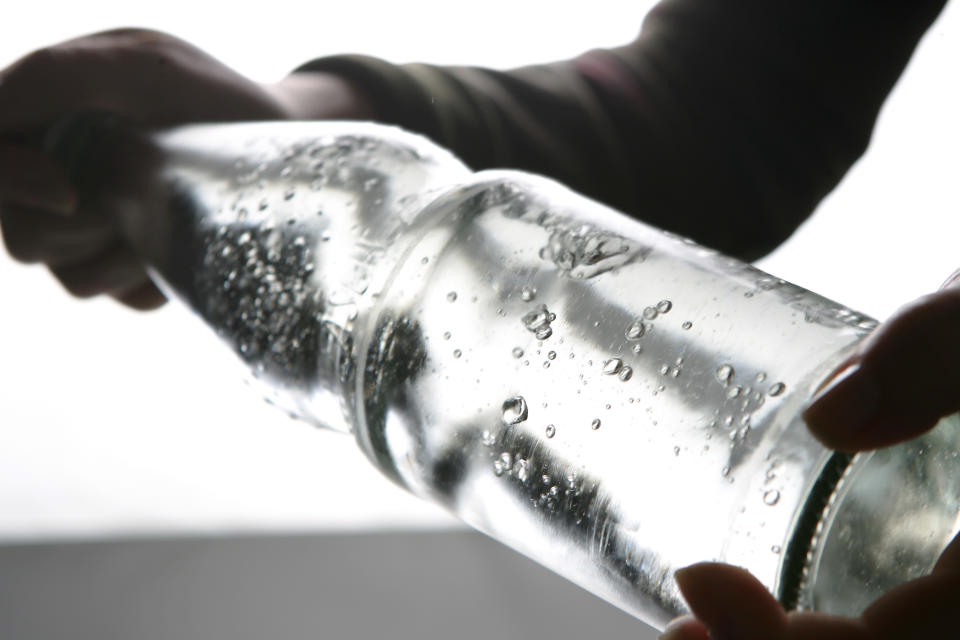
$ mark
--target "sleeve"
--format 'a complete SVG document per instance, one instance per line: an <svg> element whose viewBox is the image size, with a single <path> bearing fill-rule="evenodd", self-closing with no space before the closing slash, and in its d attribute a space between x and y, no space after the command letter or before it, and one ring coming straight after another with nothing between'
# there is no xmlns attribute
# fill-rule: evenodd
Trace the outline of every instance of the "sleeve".
<svg viewBox="0 0 960 640"><path fill-rule="evenodd" d="M368 95L381 120L421 133L455 152L472 168L516 168L547 175L650 224L679 233L732 255L753 259L773 249L796 229L866 149L881 105L900 75L920 38L942 9L946 0L787 0L664 0L648 15L637 40L623 47L590 51L572 60L503 71L472 67L444 67L421 64L393 65L375 58L351 55L321 58L297 70L338 73Z"/></svg>

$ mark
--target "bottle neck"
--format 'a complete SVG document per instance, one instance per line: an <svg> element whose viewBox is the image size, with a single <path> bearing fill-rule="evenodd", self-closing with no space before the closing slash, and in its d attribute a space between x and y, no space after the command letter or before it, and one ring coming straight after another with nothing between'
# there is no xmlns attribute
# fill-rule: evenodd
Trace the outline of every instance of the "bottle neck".
<svg viewBox="0 0 960 640"><path fill-rule="evenodd" d="M312 423L344 431L352 429L349 397L354 377L356 333L410 241L414 220L436 193L470 174L454 157L419 137L388 127L361 123L303 122L196 125L145 134L95 118L62 129L53 145L80 183L81 206L115 216L124 234L168 295L182 298L238 355L271 401Z"/></svg>

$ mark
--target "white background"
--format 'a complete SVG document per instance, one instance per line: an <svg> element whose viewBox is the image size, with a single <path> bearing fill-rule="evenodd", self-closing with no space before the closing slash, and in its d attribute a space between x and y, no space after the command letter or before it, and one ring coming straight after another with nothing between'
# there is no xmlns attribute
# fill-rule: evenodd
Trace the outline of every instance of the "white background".
<svg viewBox="0 0 960 640"><path fill-rule="evenodd" d="M216 340L175 305L153 314L135 314L104 300L79 303L68 298L41 268L18 265L0 256L0 540L146 533L454 526L450 517L403 494L378 476L347 437L318 432L267 407L245 389ZM580 3L494 0L476 4L409 1L214 3L24 2L6 14L0 30L0 65L37 47L86 32L127 25L155 27L188 39L256 80L273 80L309 58L332 53L363 52L398 62L466 63L502 67L569 57L592 47L623 44L634 36L650 3L603 0ZM792 240L760 265L769 271L882 319L907 300L935 288L960 262L957 245L960 217L960 88L954 64L960 59L960 9L955 1L931 31L884 111L869 154Z"/></svg>

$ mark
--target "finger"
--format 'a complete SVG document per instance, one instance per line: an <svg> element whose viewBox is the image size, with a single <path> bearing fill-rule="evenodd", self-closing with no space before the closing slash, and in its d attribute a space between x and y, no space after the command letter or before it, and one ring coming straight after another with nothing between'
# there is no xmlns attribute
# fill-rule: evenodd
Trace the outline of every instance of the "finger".
<svg viewBox="0 0 960 640"><path fill-rule="evenodd" d="M162 306L166 302L166 298L162 292L156 287L152 281L147 280L142 283L127 291L111 293L110 295L119 302L133 309L140 311L147 311L156 309Z"/></svg>
<svg viewBox="0 0 960 640"><path fill-rule="evenodd" d="M960 536L958 534L941 554L933 570L933 573L951 571L960 572Z"/></svg>
<svg viewBox="0 0 960 640"><path fill-rule="evenodd" d="M788 615L788 622L781 640L874 640L866 626L861 620L844 618L813 612L793 612Z"/></svg>
<svg viewBox="0 0 960 640"><path fill-rule="evenodd" d="M957 613L960 609L960 571L940 571L899 586L877 600L867 608L862 617L873 637L879 640L898 640L904 638L956 638L960 633L960 624L957 620Z"/></svg>
<svg viewBox="0 0 960 640"><path fill-rule="evenodd" d="M78 263L51 267L52 273L73 296L86 298L101 294L118 294L132 291L142 285L147 278L142 262L125 246L117 245L92 258Z"/></svg>
<svg viewBox="0 0 960 640"><path fill-rule="evenodd" d="M32 210L5 205L0 213L0 226L7 251L15 259L22 262L44 262L54 265L74 263L94 256L117 242L117 230L106 217L93 214L80 214L66 217L37 210Z"/></svg>
<svg viewBox="0 0 960 640"><path fill-rule="evenodd" d="M73 213L76 203L75 193L64 172L47 154L31 147L0 143L0 201L64 215Z"/></svg>
<svg viewBox="0 0 960 640"><path fill-rule="evenodd" d="M687 615L673 620L664 630L658 640L711 640L708 629L698 620L693 615Z"/></svg>
<svg viewBox="0 0 960 640"><path fill-rule="evenodd" d="M814 398L803 416L814 435L829 447L847 451L874 449L910 439L932 428L940 418L960 410L960 320L960 288L950 288L922 298L903 308L864 341L845 369L834 377Z"/></svg>
<svg viewBox="0 0 960 640"><path fill-rule="evenodd" d="M784 630L786 623L786 615L778 602L757 579L744 569L717 563L699 563L675 572L675 579L693 614L709 629L712 638L724 639L769 640Z"/></svg>

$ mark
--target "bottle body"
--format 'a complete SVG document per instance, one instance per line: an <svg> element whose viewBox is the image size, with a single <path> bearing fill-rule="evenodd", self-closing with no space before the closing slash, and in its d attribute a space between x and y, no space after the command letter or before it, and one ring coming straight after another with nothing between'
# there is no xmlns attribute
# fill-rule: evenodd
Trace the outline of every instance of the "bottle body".
<svg viewBox="0 0 960 640"><path fill-rule="evenodd" d="M126 232L171 291L184 298L226 340L278 403L308 419L352 432L370 459L394 481L649 623L660 627L685 608L672 578L677 567L713 559L746 567L785 603L841 613L855 613L881 591L927 570L955 531L960 480L950 461L957 455L958 428L948 423L927 439L884 455L849 457L827 451L806 432L798 413L815 386L876 324L867 317L710 250L642 225L544 179L513 172L470 173L450 156L415 137L374 126L299 123L192 127L155 135L138 157L158 157L133 173L150 179L121 179L115 171L92 192L119 194ZM901 492L895 509L883 509L878 479ZM900 532L894 547L881 540L865 544L860 532Z"/></svg>
<svg viewBox="0 0 960 640"><path fill-rule="evenodd" d="M905 580L905 572L924 573L955 531L956 499L942 503L941 523L924 531L927 547L913 555L914 566L887 566L887 577L848 577L846 552L857 540L849 522L814 540L841 474L850 472L851 458L825 450L807 433L798 412L819 382L875 324L871 319L703 247L640 225L549 182L509 172L489 172L433 204L430 235L410 249L369 324L357 388L365 448L378 465L419 495L446 505L465 521L655 626L686 610L672 578L675 569L701 560L719 560L747 568L788 604L856 614L885 588ZM933 474L919 474L913 484L888 464L875 469L864 455L852 467L891 482L923 487ZM857 524L861 532L898 515L876 504ZM941 455L956 455L956 427L939 433ZM846 527L852 545L813 548ZM839 513L857 512L865 502L855 496ZM848 477L848 488L874 484ZM960 489L946 466L951 485L945 494Z"/></svg>

